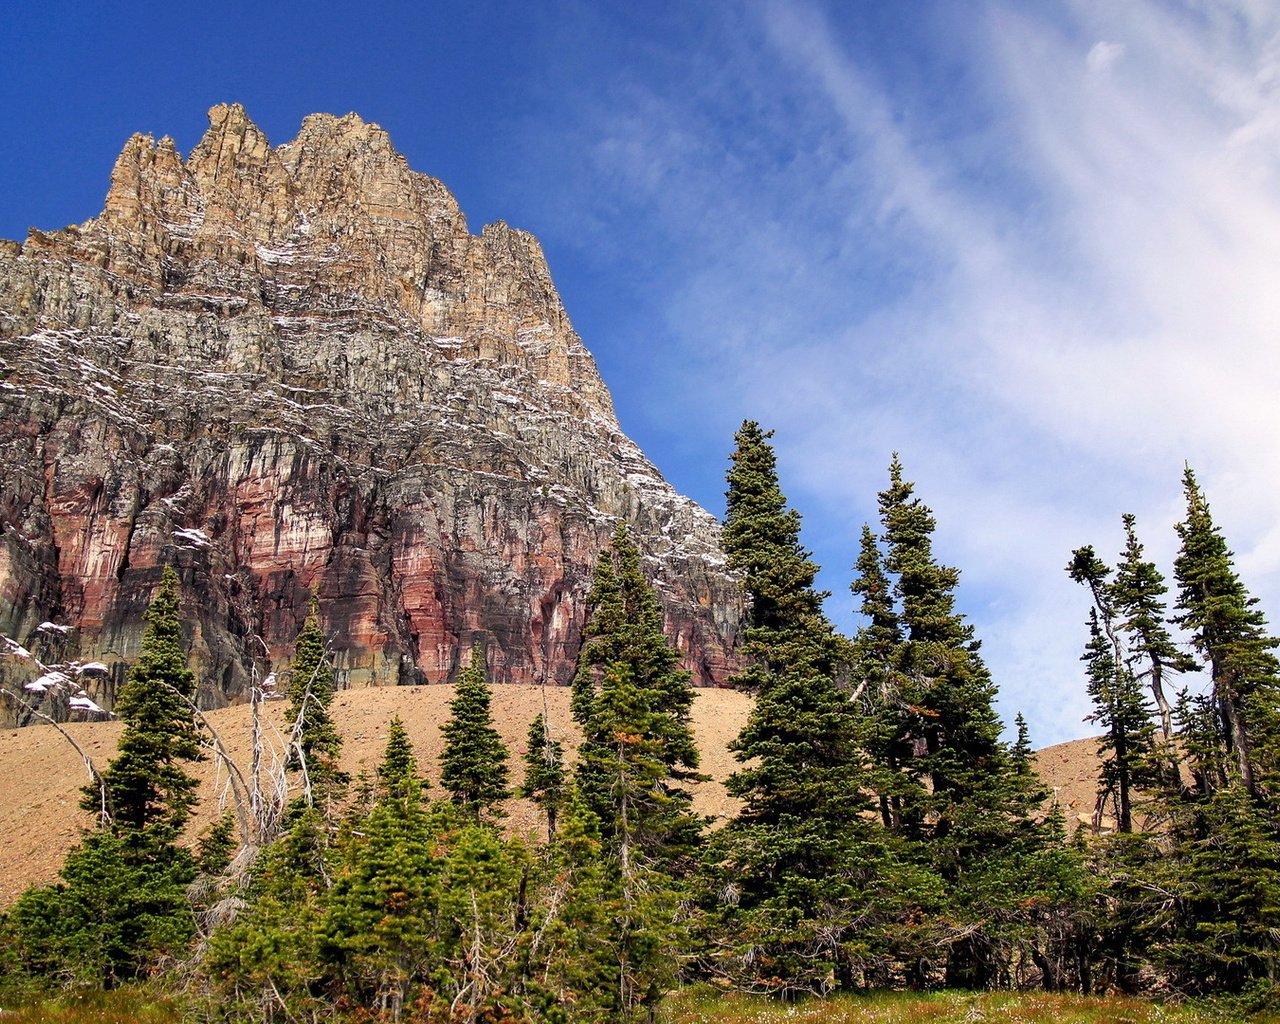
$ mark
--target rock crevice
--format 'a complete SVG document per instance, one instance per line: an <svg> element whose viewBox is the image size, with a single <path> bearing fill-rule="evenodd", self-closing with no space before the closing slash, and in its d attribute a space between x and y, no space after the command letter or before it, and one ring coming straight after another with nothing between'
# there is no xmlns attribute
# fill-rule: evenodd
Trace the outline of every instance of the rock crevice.
<svg viewBox="0 0 1280 1024"><path fill-rule="evenodd" d="M170 140L135 134L115 164L104 210L96 219L0 248L0 632L20 640L47 619L73 626L77 654L114 665L136 655L145 609L164 563L180 568L206 705L240 698L256 665L286 658L313 591L318 594L344 685L438 682L451 678L474 638L485 638L495 681L561 683L572 674L594 559L618 519L630 524L663 597L668 624L699 684L722 684L735 665L741 590L725 569L714 518L673 490L618 426L607 389L566 314L537 240L500 222L472 235L454 198L440 182L411 170L382 129L355 116L311 115L293 141L274 147L237 104L213 108L207 134L184 161Z"/></svg>

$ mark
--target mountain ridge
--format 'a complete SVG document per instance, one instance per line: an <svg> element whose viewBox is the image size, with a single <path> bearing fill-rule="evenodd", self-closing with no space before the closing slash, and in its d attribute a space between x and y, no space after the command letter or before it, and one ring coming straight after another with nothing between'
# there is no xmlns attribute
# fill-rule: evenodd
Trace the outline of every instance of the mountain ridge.
<svg viewBox="0 0 1280 1024"><path fill-rule="evenodd" d="M0 458L9 470L0 486L0 630L47 660L94 659L110 669L95 695L109 703L140 640L141 618L165 562L178 567L204 705L237 700L254 674L281 667L315 592L343 686L448 681L473 641L485 641L495 682L566 682L572 673L595 556L618 521L629 525L663 600L667 629L699 684L722 685L735 668L743 592L725 566L714 517L674 491L619 427L606 386L567 316L536 238L497 221L474 235L445 185L410 169L382 129L355 116L310 115L295 138L274 148L239 104L214 106L208 131L184 161L169 138L133 135L116 161L102 214L88 222L0 246ZM36 633L45 620L74 628L52 636Z"/></svg>

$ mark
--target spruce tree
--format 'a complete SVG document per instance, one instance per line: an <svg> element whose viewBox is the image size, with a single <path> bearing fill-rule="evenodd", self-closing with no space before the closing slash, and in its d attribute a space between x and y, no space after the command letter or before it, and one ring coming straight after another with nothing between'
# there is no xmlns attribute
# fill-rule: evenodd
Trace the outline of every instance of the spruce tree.
<svg viewBox="0 0 1280 1024"><path fill-rule="evenodd" d="M677 668L679 656L663 635L661 605L644 574L639 553L621 525L598 563L575 685L574 711L584 731L575 774L580 808L571 817L598 830L603 873L586 873L605 912L604 927L594 934L600 948L589 951L590 973L605 988L587 1004L608 1017L627 1020L651 1013L674 979L688 937L677 910L700 838L701 822L691 811L691 795L683 784L697 779L698 754L689 722L693 696L688 673ZM576 848L587 838L565 837Z"/></svg>
<svg viewBox="0 0 1280 1024"><path fill-rule="evenodd" d="M690 722L693 694L689 673L678 668L679 655L663 634L662 609L643 571L639 552L621 525L597 565L596 583L588 599L591 608L575 682L575 707L584 733L578 756L577 783L585 803L598 818L607 839L645 850L644 855L668 862L669 867L696 845L701 825L690 810L691 795L681 784L698 780L699 757Z"/></svg>
<svg viewBox="0 0 1280 1024"><path fill-rule="evenodd" d="M196 800L196 781L182 765L202 757L190 703L196 689L182 643L176 573L167 566L149 610L139 655L115 704L124 726L116 754L96 785L86 786L82 806L100 816L105 803L108 818L69 853L56 885L30 890L16 904L10 921L27 967L74 981L111 987L141 974L161 956L178 954L192 934L193 921L184 890L197 871L192 853L177 843Z"/></svg>
<svg viewBox="0 0 1280 1024"><path fill-rule="evenodd" d="M442 728L445 744L441 759L441 783L454 803L475 819L490 818L502 815L498 804L510 795L508 787L507 751L497 730L493 727L491 709L492 694L487 679L484 651L478 642L473 648L468 666L463 670L450 705L451 718Z"/></svg>
<svg viewBox="0 0 1280 1024"><path fill-rule="evenodd" d="M438 955L435 915L439 900L440 859L433 853L433 827L424 801L415 759L402 723L396 717L391 724L383 759L378 768L379 792L373 808L357 830L344 854L344 864L325 900L327 908L321 928L320 953L352 996L398 1017L416 980L428 977Z"/></svg>
<svg viewBox="0 0 1280 1024"><path fill-rule="evenodd" d="M1122 518L1126 537L1126 544L1109 591L1119 622L1119 629L1125 634L1135 673L1147 678L1160 715L1162 739L1167 744L1172 736L1172 704L1165 692L1165 683L1169 674L1195 671L1196 663L1177 647L1165 622L1166 615L1165 598L1168 589L1163 576L1155 565L1143 557L1143 547L1136 535L1136 517L1126 513Z"/></svg>
<svg viewBox="0 0 1280 1024"><path fill-rule="evenodd" d="M1099 797L1094 817L1094 828L1100 828L1105 805L1112 804L1119 832L1133 832L1133 804L1136 786L1157 784L1159 773L1154 727L1132 667L1133 659L1122 638L1125 624L1117 619L1116 586L1110 581L1111 571L1097 556L1092 546L1077 549L1066 569L1073 580L1089 587L1094 603L1089 619L1089 639L1081 660L1087 665L1088 689L1096 710L1090 718L1106 730L1099 749L1102 759L1099 781Z"/></svg>
<svg viewBox="0 0 1280 1024"><path fill-rule="evenodd" d="M524 783L519 792L520 796L534 801L541 807L547 818L548 842L554 842L558 815L566 801L568 793L568 777L564 762L563 744L551 737L545 714L539 713L530 725L527 738L527 747L524 759L525 769Z"/></svg>
<svg viewBox="0 0 1280 1024"><path fill-rule="evenodd" d="M1259 797L1269 776L1273 792L1280 760L1280 665L1273 652L1280 643L1267 631L1266 620L1236 574L1231 551L1212 519L1209 508L1192 470L1187 468L1183 480L1187 506L1186 519L1175 528L1183 544L1175 562L1175 575L1179 585L1176 623L1191 634L1192 644L1209 668L1215 703L1235 773L1252 796Z"/></svg>
<svg viewBox="0 0 1280 1024"><path fill-rule="evenodd" d="M177 591L178 578L172 567L164 568L161 585L145 617L147 622L138 659L118 697L114 710L125 726L116 755L101 776L102 787L86 786L81 806L97 813L104 794L113 833L128 837L133 856L169 860L196 799L197 782L182 765L202 758L191 702L195 695L195 684L183 646Z"/></svg>
<svg viewBox="0 0 1280 1024"><path fill-rule="evenodd" d="M305 769L307 802L312 802L318 794L326 798L335 795L337 789L348 780L337 766L342 741L329 710L335 691L334 677L323 632L320 625L316 599L313 594L308 615L295 642L295 653L288 690L290 700L289 721L297 724L295 741L290 751L289 767L296 771Z"/></svg>
<svg viewBox="0 0 1280 1024"><path fill-rule="evenodd" d="M786 506L768 434L749 421L739 430L728 476L727 512L722 539L731 566L740 572L750 602L744 650L750 662L737 682L756 692L756 703L732 750L743 765L728 781L729 792L743 800L743 810L715 837L713 875L722 898L717 913L724 938L716 957L721 971L742 984L771 986L781 994L827 989L851 979L855 948L871 948L864 933L880 908L888 860L882 834L866 816L868 775L859 715L836 679L843 671L846 648L821 609L825 594L813 588L818 568L800 544L800 515Z"/></svg>
<svg viewBox="0 0 1280 1024"><path fill-rule="evenodd" d="M937 562L931 549L936 520L904 477L896 454L891 462L889 486L878 495L888 571L894 575L903 640L893 659L900 685L897 749L913 753L903 768L915 787L903 795L902 824L905 837L917 843L927 862L950 886L951 913L971 923L972 931L951 945L946 962L947 984L981 988L993 983L1008 966L997 953L1002 928L1014 933L1027 899L1070 900L1072 886L1049 893L1042 892L1028 865L1061 859L1063 882L1074 875L1060 840L1035 814L1045 794L1035 777L1021 770L1000 736L1003 727L994 709L995 687L979 654L972 628L954 606L960 572Z"/></svg>

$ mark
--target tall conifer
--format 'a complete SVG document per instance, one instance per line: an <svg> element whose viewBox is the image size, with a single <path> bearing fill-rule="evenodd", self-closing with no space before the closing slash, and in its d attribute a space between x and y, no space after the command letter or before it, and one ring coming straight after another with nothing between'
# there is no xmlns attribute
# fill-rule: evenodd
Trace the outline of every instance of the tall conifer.
<svg viewBox="0 0 1280 1024"><path fill-rule="evenodd" d="M493 723L491 709L492 695L488 681L483 648L478 643L472 648L470 661L458 681L454 699L450 702L451 718L442 728L445 744L441 759L441 783L453 802L477 819L500 815L499 803L510 795L508 784L507 750Z"/></svg>

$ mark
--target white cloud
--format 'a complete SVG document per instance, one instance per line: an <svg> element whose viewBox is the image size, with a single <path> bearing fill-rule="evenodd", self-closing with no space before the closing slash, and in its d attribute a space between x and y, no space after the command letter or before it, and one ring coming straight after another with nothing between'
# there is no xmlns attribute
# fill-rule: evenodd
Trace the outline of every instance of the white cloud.
<svg viewBox="0 0 1280 1024"><path fill-rule="evenodd" d="M599 202L624 202L669 249L672 270L651 293L663 305L661 328L689 359L661 383L676 410L698 409L706 420L747 414L775 428L784 478L843 610L859 524L871 515L890 451L897 448L939 521L939 555L963 569L962 599L977 624L1009 713L1023 707L1042 743L1080 734L1086 705L1078 662L1086 603L1061 570L1077 544L1119 551L1121 512L1134 511L1151 556L1170 566L1183 460L1196 465L1248 583L1274 610L1280 594L1280 287L1280 10L1264 4L1079 1L1048 10L992 1L981 16L939 27L935 44L966 71L963 96L911 91L900 68L845 24L846 9L814 3L762 4L758 31L715 42L689 82L633 84L602 110L591 152L593 181L622 183Z"/></svg>
<svg viewBox="0 0 1280 1024"><path fill-rule="evenodd" d="M1124 44L1105 41L1099 41L1091 47L1086 57L1086 63L1090 70L1096 73L1105 74L1125 55L1125 48Z"/></svg>

